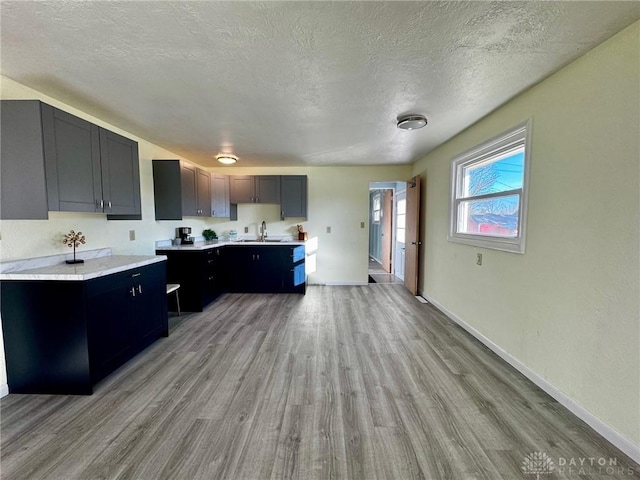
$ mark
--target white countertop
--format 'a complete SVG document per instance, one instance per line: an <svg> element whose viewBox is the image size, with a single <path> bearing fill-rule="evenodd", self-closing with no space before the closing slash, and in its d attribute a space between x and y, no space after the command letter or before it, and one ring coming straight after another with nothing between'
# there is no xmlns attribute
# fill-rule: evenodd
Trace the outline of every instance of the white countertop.
<svg viewBox="0 0 640 480"><path fill-rule="evenodd" d="M0 273L0 280L49 280L72 281L83 281L124 271L167 260L167 256L119 255L109 255L96 258L85 259L85 263L77 264L69 264L63 263L21 270L13 270L9 272Z"/></svg>
<svg viewBox="0 0 640 480"><path fill-rule="evenodd" d="M199 251L208 249L221 247L226 245L243 246L294 246L305 245L305 241L269 241L261 242L258 240L244 240L240 241L218 241L217 243L209 242L196 242L190 245L175 245L157 246L155 251Z"/></svg>

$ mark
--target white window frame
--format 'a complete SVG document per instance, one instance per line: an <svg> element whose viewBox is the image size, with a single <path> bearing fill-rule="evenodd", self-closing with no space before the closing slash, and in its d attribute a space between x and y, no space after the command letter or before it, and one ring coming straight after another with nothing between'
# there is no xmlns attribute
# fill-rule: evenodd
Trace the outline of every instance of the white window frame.
<svg viewBox="0 0 640 480"><path fill-rule="evenodd" d="M447 239L451 242L523 254L525 254L526 224L529 184L529 175L531 159L531 141L532 119L528 120L482 144L452 159L451 164L451 184L449 209L450 225ZM511 238L487 235L477 235L458 232L458 206L461 201L472 199L481 199L492 198L515 194L520 195L520 200L518 220L518 236ZM494 194L487 194L466 198L462 196L463 174L464 169L474 164L483 162L519 146L524 146L524 175L522 189L518 189Z"/></svg>

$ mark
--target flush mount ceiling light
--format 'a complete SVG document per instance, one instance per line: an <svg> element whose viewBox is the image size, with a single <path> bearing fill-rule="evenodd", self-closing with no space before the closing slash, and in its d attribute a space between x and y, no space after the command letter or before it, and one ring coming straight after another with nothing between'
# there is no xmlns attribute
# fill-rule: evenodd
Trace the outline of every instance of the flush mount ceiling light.
<svg viewBox="0 0 640 480"><path fill-rule="evenodd" d="M400 129L409 130L413 130L417 129L422 128L427 125L427 120L425 116L421 115L404 115L406 116L399 117L397 121L397 127Z"/></svg>
<svg viewBox="0 0 640 480"><path fill-rule="evenodd" d="M216 158L220 163L228 165L236 163L238 159L236 156L228 154L221 154L216 156Z"/></svg>

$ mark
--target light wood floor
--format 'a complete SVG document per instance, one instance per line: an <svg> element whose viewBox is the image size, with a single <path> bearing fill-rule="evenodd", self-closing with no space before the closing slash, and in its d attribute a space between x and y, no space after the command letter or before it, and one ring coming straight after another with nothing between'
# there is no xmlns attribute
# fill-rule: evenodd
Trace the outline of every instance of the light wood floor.
<svg viewBox="0 0 640 480"><path fill-rule="evenodd" d="M370 257L368 271L369 279L370 283L395 284L403 284L404 282L393 274L385 271L380 263Z"/></svg>
<svg viewBox="0 0 640 480"><path fill-rule="evenodd" d="M352 287L309 287L307 295L226 295L203 313L183 316L168 338L160 341L97 386L93 396L10 395L1 400L1 479L154 479L376 479L536 479L521 470L525 456L536 451L547 454L557 465L552 475L541 474L539 478L639 479L638 467L536 387L432 307L418 302L400 285L375 285ZM594 469L582 473L559 471L559 458L612 458L617 462L615 474Z"/></svg>

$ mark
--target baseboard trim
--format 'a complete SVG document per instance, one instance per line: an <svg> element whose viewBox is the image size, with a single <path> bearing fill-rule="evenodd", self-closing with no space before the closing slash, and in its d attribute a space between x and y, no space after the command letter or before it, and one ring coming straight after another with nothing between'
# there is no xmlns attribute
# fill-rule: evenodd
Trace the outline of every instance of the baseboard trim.
<svg viewBox="0 0 640 480"><path fill-rule="evenodd" d="M8 384L3 384L1 385L0 386L0 398L7 396L9 393L9 391Z"/></svg>
<svg viewBox="0 0 640 480"><path fill-rule="evenodd" d="M617 431L608 425L538 374L532 370L481 333L431 297L420 291L421 295L453 321L472 335L478 340L556 400L608 441L640 465L640 445L635 444Z"/></svg>

